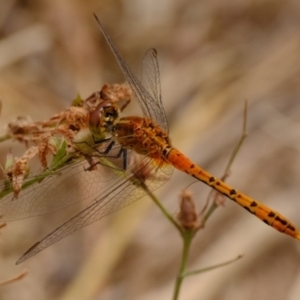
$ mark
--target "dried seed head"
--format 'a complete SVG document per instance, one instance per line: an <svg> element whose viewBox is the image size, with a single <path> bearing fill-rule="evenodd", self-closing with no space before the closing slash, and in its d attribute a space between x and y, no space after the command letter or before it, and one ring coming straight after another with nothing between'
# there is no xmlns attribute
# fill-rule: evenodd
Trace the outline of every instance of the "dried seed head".
<svg viewBox="0 0 300 300"><path fill-rule="evenodd" d="M29 172L29 161L38 154L38 147L34 146L32 146L26 151L22 157L18 158L16 158L12 168L12 171L10 172L11 176L11 180L15 198L17 198L19 193L20 193L24 179L28 176Z"/></svg>
<svg viewBox="0 0 300 300"><path fill-rule="evenodd" d="M105 84L102 89L100 93L101 94L101 98L105 100L109 100L115 103L118 103L119 108L120 106L120 111L124 111L123 110L130 102L132 98L132 91L130 87L128 85L124 84L115 84L111 85ZM122 102L124 103L122 105L121 101Z"/></svg>
<svg viewBox="0 0 300 300"><path fill-rule="evenodd" d="M15 135L25 135L31 132L35 129L35 130L39 127L27 116L28 117L22 116L20 116L15 119L8 124L8 130L10 134Z"/></svg>
<svg viewBox="0 0 300 300"><path fill-rule="evenodd" d="M190 230L199 228L200 224L199 219L194 202L192 198L192 193L186 190L184 190L180 198L180 210L177 217L180 224L184 229Z"/></svg>

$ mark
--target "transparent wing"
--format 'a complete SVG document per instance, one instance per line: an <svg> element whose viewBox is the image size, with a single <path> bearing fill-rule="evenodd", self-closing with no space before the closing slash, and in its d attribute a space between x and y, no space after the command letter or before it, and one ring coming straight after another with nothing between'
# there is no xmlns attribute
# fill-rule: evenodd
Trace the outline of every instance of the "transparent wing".
<svg viewBox="0 0 300 300"><path fill-rule="evenodd" d="M159 166L150 159L144 156L142 159L138 159L133 162L126 173L108 186L105 191L101 191L91 204L89 204L86 208L75 215L52 232L39 242L32 246L17 262L18 264L30 258L46 248L62 239L68 235L82 228L99 220L105 216L118 210L126 206L139 199L146 194L140 183L145 183L150 190L156 189L166 181L172 173L172 167L168 165ZM116 185L116 181L119 183Z"/></svg>
<svg viewBox="0 0 300 300"><path fill-rule="evenodd" d="M157 53L156 49L152 48L145 53L143 60L142 74L141 83L152 97L152 98L157 104L157 106L153 107L153 114L155 114L154 120L160 120L160 124L163 129L168 133L168 127L167 120L164 108L162 104L161 89L160 76L159 67L157 59Z"/></svg>
<svg viewBox="0 0 300 300"><path fill-rule="evenodd" d="M168 131L167 123L164 110L161 104L161 98L158 94L152 92L155 90L160 92L160 87L153 90L147 90L141 83L133 73L127 64L123 59L118 51L113 44L110 38L104 29L96 15L94 15L99 25L99 27L105 38L117 61L123 73L131 88L135 94L143 112L143 114L151 119L161 126L165 131ZM150 76L153 83L160 84L159 77L159 72L158 65L156 59L157 55L155 50L151 49L150 54L146 54L146 58L148 55L152 56L148 63L151 63L155 62L154 65L149 68L154 71L154 77ZM152 96L159 96L158 98Z"/></svg>
<svg viewBox="0 0 300 300"><path fill-rule="evenodd" d="M12 187L7 180L0 181L0 220L2 222L21 219L46 214L62 209L81 201L92 201L105 187L108 182L114 183L116 177L113 169L107 166L108 162L112 162L113 164L121 167L123 163L119 163L122 158L117 159L103 160L113 155L120 150L121 145L117 145L106 155L102 155L95 151L90 157L95 168L91 168L90 164L86 159L82 158L54 172L47 170L38 174L33 174L24 180L23 187L28 186L21 190L17 198L14 195Z"/></svg>
<svg viewBox="0 0 300 300"><path fill-rule="evenodd" d="M103 168L100 164L99 168L90 168L90 158L80 163L72 165L42 180L37 187L30 187L23 191L18 200L18 205L10 198L0 203L0 217L4 220L20 218L41 214L63 208L77 202L82 198L86 201L85 208L28 250L16 263L20 263L60 240L71 233L100 219L105 216L122 208L141 198L146 192L143 187L144 183L150 191L157 188L171 176L173 168L159 160L153 160L148 157L132 153L130 162L126 172L121 172L113 168ZM112 43L96 16L95 16L102 32L133 91L136 95L144 115L150 118L160 125L164 130L168 131L165 113L162 105L161 98L159 70L157 60L157 52L151 48L146 54L143 61L143 70L142 81L145 86L137 79ZM107 180L104 184L101 178L113 175L113 179ZM99 155L99 159L102 163L103 156Z"/></svg>

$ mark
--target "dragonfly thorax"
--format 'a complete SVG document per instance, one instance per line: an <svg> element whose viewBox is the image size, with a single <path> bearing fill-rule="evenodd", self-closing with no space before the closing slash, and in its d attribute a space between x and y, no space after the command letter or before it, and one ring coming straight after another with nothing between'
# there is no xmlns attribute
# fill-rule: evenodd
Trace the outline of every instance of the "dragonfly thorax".
<svg viewBox="0 0 300 300"><path fill-rule="evenodd" d="M120 121L112 127L112 134L118 142L125 148L132 149L136 152L140 154L146 155L153 158L159 159L163 159L163 156L168 154L172 147L170 139L167 133L158 125L149 118L135 117L125 117L120 119Z"/></svg>

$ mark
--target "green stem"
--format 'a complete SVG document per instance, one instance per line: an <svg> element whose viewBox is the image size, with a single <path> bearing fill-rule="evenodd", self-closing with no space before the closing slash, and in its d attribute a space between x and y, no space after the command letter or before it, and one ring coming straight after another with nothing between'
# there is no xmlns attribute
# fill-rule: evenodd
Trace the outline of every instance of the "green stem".
<svg viewBox="0 0 300 300"><path fill-rule="evenodd" d="M185 276L184 275L188 260L189 252L191 244L192 241L195 234L195 231L190 230L182 233L183 243L183 249L180 266L179 273L178 273L175 285L173 297L173 300L178 300L179 295L182 282Z"/></svg>
<svg viewBox="0 0 300 300"><path fill-rule="evenodd" d="M240 255L235 258L223 263L222 263L212 266L198 270L190 271L183 274L184 277L190 276L206 272L228 265L242 258L243 256L244 255Z"/></svg>
<svg viewBox="0 0 300 300"><path fill-rule="evenodd" d="M213 202L206 213L205 214L203 218L203 223L205 224L209 217L212 215L216 208L218 208L218 205L214 202Z"/></svg>
<svg viewBox="0 0 300 300"><path fill-rule="evenodd" d="M143 182L140 182L140 183L142 187L146 192L149 196L159 208L166 217L178 230L181 234L183 233L182 229L173 217L162 204L148 188Z"/></svg>

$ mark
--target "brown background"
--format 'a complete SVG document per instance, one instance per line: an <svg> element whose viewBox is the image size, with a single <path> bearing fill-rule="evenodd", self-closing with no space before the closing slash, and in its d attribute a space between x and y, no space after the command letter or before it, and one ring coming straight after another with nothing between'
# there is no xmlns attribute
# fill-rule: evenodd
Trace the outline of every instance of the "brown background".
<svg viewBox="0 0 300 300"><path fill-rule="evenodd" d="M143 53L150 47L157 47L160 63L163 99L170 126L170 134L174 144L196 162L217 176L222 174L229 156L241 133L243 104L246 98L249 102L248 137L233 166L228 183L276 209L300 226L300 2L295 0L235 1L149 1L58 1L1 1L0 13L0 95L3 106L0 122L1 132L5 132L5 123L19 115L30 115L33 120L45 119L67 106L78 92L84 97L99 89L105 82L118 83L124 79L99 30L91 13L97 14L125 59L139 76ZM181 242L177 233L147 197L135 204L67 238L19 266L13 265L17 258L35 242L53 229L71 213L64 211L50 215L10 223L1 233L0 280L10 278L26 268L30 274L20 282L0 288L0 299L147 299L171 299L172 291L181 253ZM299 242L276 232L228 200L223 208L219 208L209 221L205 229L199 233L193 245L190 260L190 269L205 267L231 259L240 254L245 254L243 259L229 266L187 279L181 293L181 299L279 299L300 299ZM175 215L178 210L179 193L194 180L176 170L171 180L155 193ZM209 189L199 182L191 187L200 209L204 205ZM1 164L10 148L17 154L25 150L14 143L1 143ZM137 104L133 103L125 114L136 113Z"/></svg>

